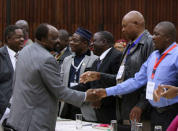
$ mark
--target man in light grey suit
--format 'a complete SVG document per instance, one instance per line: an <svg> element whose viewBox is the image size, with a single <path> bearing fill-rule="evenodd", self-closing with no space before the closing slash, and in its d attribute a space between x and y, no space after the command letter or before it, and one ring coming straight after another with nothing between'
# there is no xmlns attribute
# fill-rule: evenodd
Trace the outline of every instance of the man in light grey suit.
<svg viewBox="0 0 178 131"><path fill-rule="evenodd" d="M76 106L81 106L84 101L93 101L97 100L97 96L90 90L86 92L81 92L69 89L63 86L62 83L59 70L59 66L57 62L53 56L48 52L54 49L55 45L59 42L59 37L58 30L54 27L50 25L46 24L41 24L37 29L35 35L36 43L30 45L25 47L19 54L17 63L16 67L14 85L13 96L12 100L10 117L8 118L7 123L11 128L17 131L55 131L55 126L58 108L58 101L59 99L72 104Z"/></svg>
<svg viewBox="0 0 178 131"><path fill-rule="evenodd" d="M91 36L92 38L92 34L89 31L85 29L80 27L76 31L72 36L71 40L69 43L70 46L73 53L73 54L65 58L61 67L61 72L63 75L63 84L67 87L71 88L72 90L72 87L78 85L79 81L79 76L85 71L90 69L93 63L98 57L91 52L88 47L89 47ZM61 117L69 119L75 119L75 115L78 114L82 113L86 121L97 121L94 109L90 105L89 103L85 103L81 108L78 108L70 104L65 103L64 106L64 108L62 110L63 104L61 104L61 108L60 112L62 112L61 115Z"/></svg>

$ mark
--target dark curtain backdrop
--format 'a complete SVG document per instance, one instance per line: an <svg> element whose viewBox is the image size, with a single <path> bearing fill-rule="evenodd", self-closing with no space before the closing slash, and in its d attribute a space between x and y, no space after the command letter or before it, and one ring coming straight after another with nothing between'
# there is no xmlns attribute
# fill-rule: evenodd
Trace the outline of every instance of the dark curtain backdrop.
<svg viewBox="0 0 178 131"><path fill-rule="evenodd" d="M141 12L144 16L146 21L146 28L152 33L154 27L158 22L163 21L170 21L174 23L178 30L178 0L0 0L0 40L3 40L3 34L4 30L7 25L7 21L10 21L10 24L14 24L17 20L21 19L25 19L29 22L30 30L30 37L34 40L34 33L37 26L41 23L47 23L51 24L55 26L59 29L63 28L69 31L69 33L73 33L77 27L81 26L88 29L93 33L100 30L107 30L113 33L115 40L122 38L121 29L121 21L123 16L128 12L132 10L137 10ZM9 7L6 3L10 3ZM6 13L9 11L11 13Z"/></svg>

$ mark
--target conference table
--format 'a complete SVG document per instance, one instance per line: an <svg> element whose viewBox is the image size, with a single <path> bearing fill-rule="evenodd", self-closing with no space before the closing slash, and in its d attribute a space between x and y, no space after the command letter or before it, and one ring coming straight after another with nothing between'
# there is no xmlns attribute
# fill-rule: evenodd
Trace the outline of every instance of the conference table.
<svg viewBox="0 0 178 131"><path fill-rule="evenodd" d="M98 127L99 124L98 123L94 123L82 121L82 128L80 129L76 129L76 121L67 119L62 119L58 117L56 123L56 127L55 131L110 131L110 129L108 128L104 128Z"/></svg>

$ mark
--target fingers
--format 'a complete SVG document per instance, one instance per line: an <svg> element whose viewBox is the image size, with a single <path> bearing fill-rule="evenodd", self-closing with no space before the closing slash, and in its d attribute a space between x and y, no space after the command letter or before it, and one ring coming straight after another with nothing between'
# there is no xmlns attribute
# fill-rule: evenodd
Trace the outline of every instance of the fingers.
<svg viewBox="0 0 178 131"><path fill-rule="evenodd" d="M132 109L129 115L129 116L132 121L136 120L137 123L138 121L139 123L142 112L142 109L136 106L133 108Z"/></svg>
<svg viewBox="0 0 178 131"><path fill-rule="evenodd" d="M105 97L106 97L106 93L105 89L89 89L89 91L88 89L86 93L87 97L86 95L86 101L93 102L99 101L100 100Z"/></svg>
<svg viewBox="0 0 178 131"><path fill-rule="evenodd" d="M84 73L80 76L80 83L85 83L97 80L99 80L100 76L100 73L98 72L92 71L88 71Z"/></svg>
<svg viewBox="0 0 178 131"><path fill-rule="evenodd" d="M80 76L80 81L79 79L80 83L86 83L87 82L87 78L89 73L89 71L88 71L84 73Z"/></svg>
<svg viewBox="0 0 178 131"><path fill-rule="evenodd" d="M164 97L168 99L172 99L172 98L176 97L177 93L177 91L176 91L178 88L174 86L166 85L162 85L157 88L160 88L162 90L161 95L160 93L161 97Z"/></svg>
<svg viewBox="0 0 178 131"><path fill-rule="evenodd" d="M155 102L159 102L160 100L161 95L158 95L158 90L156 90L158 89L154 90L153 94L153 98Z"/></svg>

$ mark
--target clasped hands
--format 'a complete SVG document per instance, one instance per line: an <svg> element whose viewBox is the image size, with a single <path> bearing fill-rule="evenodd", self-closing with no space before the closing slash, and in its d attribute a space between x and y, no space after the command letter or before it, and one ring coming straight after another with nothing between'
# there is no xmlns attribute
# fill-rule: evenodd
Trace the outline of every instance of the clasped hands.
<svg viewBox="0 0 178 131"><path fill-rule="evenodd" d="M95 102L99 101L105 97L107 96L106 91L105 89L100 88L98 89L90 89L86 91L86 101L89 102Z"/></svg>

